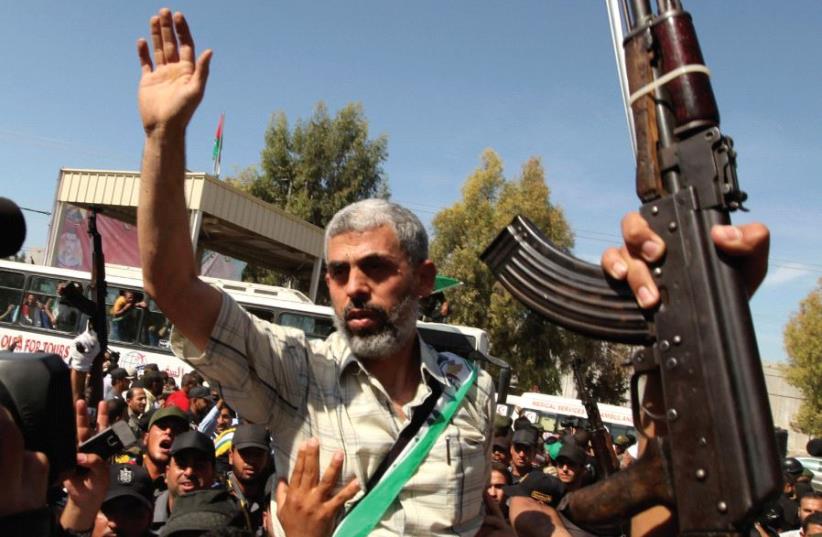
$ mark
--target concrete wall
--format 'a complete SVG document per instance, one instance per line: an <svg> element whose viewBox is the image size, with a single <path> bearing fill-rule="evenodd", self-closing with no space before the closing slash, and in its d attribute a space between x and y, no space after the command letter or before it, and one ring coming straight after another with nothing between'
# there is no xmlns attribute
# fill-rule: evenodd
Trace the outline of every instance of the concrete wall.
<svg viewBox="0 0 822 537"><path fill-rule="evenodd" d="M788 453L806 455L805 446L809 439L808 435L797 432L790 426L795 416L803 399L802 394L793 386L788 383L782 370L783 364L762 364L764 372L771 410L775 426L781 427L788 430Z"/></svg>

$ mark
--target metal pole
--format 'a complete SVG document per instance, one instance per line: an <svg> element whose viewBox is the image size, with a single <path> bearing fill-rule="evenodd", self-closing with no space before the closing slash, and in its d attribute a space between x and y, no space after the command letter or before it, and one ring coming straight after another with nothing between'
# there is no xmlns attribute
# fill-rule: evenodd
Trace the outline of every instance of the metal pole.
<svg viewBox="0 0 822 537"><path fill-rule="evenodd" d="M606 8L608 15L612 38L612 42L619 79L620 87L630 138L631 148L636 158L636 140L633 115L629 101L629 90L623 42L624 38L624 28L620 14L620 9L619 0L605 0ZM628 14L626 12L625 16L627 21Z"/></svg>
<svg viewBox="0 0 822 537"><path fill-rule="evenodd" d="M317 257L314 262L312 269L312 272L310 284L309 297L311 301L316 303L323 262L323 257Z"/></svg>

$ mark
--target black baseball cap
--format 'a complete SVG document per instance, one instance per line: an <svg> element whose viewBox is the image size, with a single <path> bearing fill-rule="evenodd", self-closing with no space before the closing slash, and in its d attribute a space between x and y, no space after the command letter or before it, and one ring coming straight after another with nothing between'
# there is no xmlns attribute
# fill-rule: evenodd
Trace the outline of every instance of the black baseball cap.
<svg viewBox="0 0 822 537"><path fill-rule="evenodd" d="M561 464L561 459L565 459L571 462L578 467L583 467L587 461L587 453L575 443L572 441L566 441L562 446L556 456L555 459L558 465Z"/></svg>
<svg viewBox="0 0 822 537"><path fill-rule="evenodd" d="M201 399L214 400L209 389L203 386L195 386L189 390L188 395L188 399Z"/></svg>
<svg viewBox="0 0 822 537"><path fill-rule="evenodd" d="M124 368L118 367L111 370L109 374L112 380L134 379L128 375L128 371Z"/></svg>
<svg viewBox="0 0 822 537"><path fill-rule="evenodd" d="M511 443L514 444L522 444L533 445L536 443L538 436L537 430L532 427L528 426L515 431L513 435Z"/></svg>
<svg viewBox="0 0 822 537"><path fill-rule="evenodd" d="M245 423L237 426L232 439L232 448L239 449L247 447L258 447L266 450L270 450L270 436L268 430L263 425Z"/></svg>
<svg viewBox="0 0 822 537"><path fill-rule="evenodd" d="M788 475L792 477L797 477L801 475L804 468L801 462L797 459L793 457L789 457L783 460L783 472Z"/></svg>
<svg viewBox="0 0 822 537"><path fill-rule="evenodd" d="M127 496L136 499L148 509L153 509L154 504L153 499L153 488L152 481L146 470L141 466L129 464L112 464L109 469L110 477L110 484L104 502Z"/></svg>
<svg viewBox="0 0 822 537"><path fill-rule="evenodd" d="M148 430L158 421L167 418L174 418L185 422L186 426L189 426L189 417L181 410L173 404L172 406L161 408L157 410L152 414L148 424Z"/></svg>
<svg viewBox="0 0 822 537"><path fill-rule="evenodd" d="M174 508L167 522L160 532L161 537L166 537L178 534L189 534L189 532L214 530L218 528L233 527L243 528L245 524L244 516L237 503L225 489L209 489L192 492L178 497L174 503Z"/></svg>
<svg viewBox="0 0 822 537"><path fill-rule="evenodd" d="M566 491L565 485L557 478L538 470L530 471L518 484L503 487L503 492L507 498L518 496L529 497L552 506L556 506L564 495Z"/></svg>
<svg viewBox="0 0 822 537"><path fill-rule="evenodd" d="M164 376L158 371L144 368L144 372L141 379L145 385L147 385L154 381L162 381Z"/></svg>
<svg viewBox="0 0 822 537"><path fill-rule="evenodd" d="M208 455L213 459L215 456L215 448L214 444L210 438L199 431L192 430L181 433L175 437L169 453L173 456L182 451L190 449L196 450Z"/></svg>

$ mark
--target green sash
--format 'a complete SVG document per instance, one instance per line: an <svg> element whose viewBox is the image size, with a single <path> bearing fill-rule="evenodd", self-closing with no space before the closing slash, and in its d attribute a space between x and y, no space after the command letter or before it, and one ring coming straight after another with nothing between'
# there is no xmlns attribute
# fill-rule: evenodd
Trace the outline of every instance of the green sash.
<svg viewBox="0 0 822 537"><path fill-rule="evenodd" d="M368 492L342 521L335 530L333 537L361 537L369 534L395 499L405 484L415 473L432 448L437 439L446 427L478 376L477 368L461 358L451 355L462 363L468 372L467 378L457 379L444 389L428 420L386 471L381 480ZM446 358L439 365L450 381L453 377L449 369L449 365L454 365L455 360L449 357L449 353L441 353L439 359Z"/></svg>

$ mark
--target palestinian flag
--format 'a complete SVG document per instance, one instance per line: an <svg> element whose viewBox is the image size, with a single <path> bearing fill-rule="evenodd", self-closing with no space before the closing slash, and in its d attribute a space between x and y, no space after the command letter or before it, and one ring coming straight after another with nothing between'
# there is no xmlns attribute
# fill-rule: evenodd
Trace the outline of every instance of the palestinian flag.
<svg viewBox="0 0 822 537"><path fill-rule="evenodd" d="M214 175L219 178L221 171L221 156L223 141L223 134L224 114L221 114L216 131L212 155L212 159L214 162Z"/></svg>

